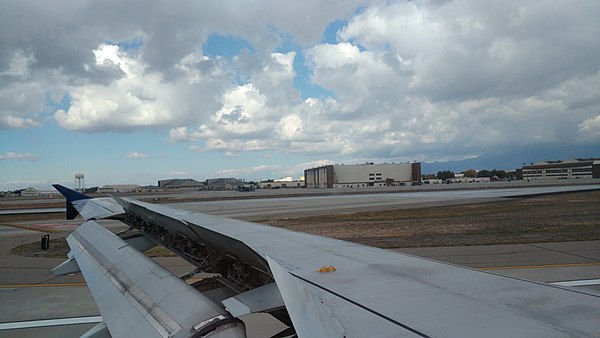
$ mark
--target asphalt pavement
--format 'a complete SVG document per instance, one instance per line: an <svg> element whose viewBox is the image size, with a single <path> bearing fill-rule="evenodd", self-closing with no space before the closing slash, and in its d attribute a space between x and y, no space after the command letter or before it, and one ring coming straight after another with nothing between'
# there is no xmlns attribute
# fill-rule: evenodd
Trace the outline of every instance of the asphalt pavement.
<svg viewBox="0 0 600 338"><path fill-rule="evenodd" d="M68 235L78 222L56 220L40 222L23 222L20 227L0 225L0 337L77 337L91 328L94 323L60 325L37 328L5 329L10 326L27 321L33 322L24 324L31 326L40 321L69 318L82 318L89 321L98 320L98 311L82 277L78 275L73 276L55 277L51 275L51 269L63 262L63 258L47 258L42 251L35 253L38 257L26 257L14 255L10 250L18 245L39 241L42 234L51 233L51 241ZM600 241L572 242L425 248L407 248L397 250L408 254L513 277L548 283L561 283L568 282L576 288L600 292ZM503 189L504 191L437 192L401 194L383 194L293 197L275 199L185 203L174 206L190 210L207 212L212 214L245 219L262 219L274 217L293 217L307 214L355 211L366 208L412 207L416 205L443 205L449 203L463 203L475 200L505 198L516 192ZM263 337L266 330L273 334L280 328L276 322L262 327L265 317L259 314L247 318L249 337ZM191 266L179 258L158 258L159 263L177 275L192 270ZM106 220L105 225L115 231L123 227L120 223ZM544 193L544 189L527 193ZM600 185L585 187L599 189Z"/></svg>

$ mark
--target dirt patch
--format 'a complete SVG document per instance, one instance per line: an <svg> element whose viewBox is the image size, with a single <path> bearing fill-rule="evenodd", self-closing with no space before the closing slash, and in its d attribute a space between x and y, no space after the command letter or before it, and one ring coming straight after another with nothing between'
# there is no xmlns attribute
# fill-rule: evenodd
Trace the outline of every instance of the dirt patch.
<svg viewBox="0 0 600 338"><path fill-rule="evenodd" d="M66 205L64 201L58 202L49 202L51 201L35 203L30 203L26 201L21 202L23 203L13 204L4 204L0 203L0 210L9 210L20 209L51 208L65 208Z"/></svg>
<svg viewBox="0 0 600 338"><path fill-rule="evenodd" d="M50 240L50 245L48 250L44 251L41 250L41 245L40 241L33 242L20 245L11 249L11 254L28 257L58 258L66 258L67 254L70 250L67 243L64 237L53 238L51 235Z"/></svg>
<svg viewBox="0 0 600 338"><path fill-rule="evenodd" d="M0 215L0 223L16 222L33 221L61 220L64 220L66 217L66 213L40 213L36 214L20 214Z"/></svg>
<svg viewBox="0 0 600 338"><path fill-rule="evenodd" d="M591 240L600 239L600 191L560 194L465 205L428 208L361 212L349 214L262 221L263 223L298 231L336 238L363 244L385 248L498 244L564 241Z"/></svg>

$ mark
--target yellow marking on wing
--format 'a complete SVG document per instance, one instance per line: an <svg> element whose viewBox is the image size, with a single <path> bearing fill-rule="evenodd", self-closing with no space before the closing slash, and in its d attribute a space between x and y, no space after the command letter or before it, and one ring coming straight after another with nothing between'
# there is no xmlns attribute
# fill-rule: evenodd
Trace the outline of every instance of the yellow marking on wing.
<svg viewBox="0 0 600 338"><path fill-rule="evenodd" d="M317 270L316 270L317 272L324 273L336 271L336 268L333 266L326 267L324 266Z"/></svg>

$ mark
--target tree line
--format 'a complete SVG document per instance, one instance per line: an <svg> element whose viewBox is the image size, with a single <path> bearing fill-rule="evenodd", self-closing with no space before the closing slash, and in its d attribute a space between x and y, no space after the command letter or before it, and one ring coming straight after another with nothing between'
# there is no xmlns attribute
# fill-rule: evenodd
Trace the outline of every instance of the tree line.
<svg viewBox="0 0 600 338"><path fill-rule="evenodd" d="M515 179L515 172L513 171L498 170L494 169L490 170L482 170L478 171L474 169L469 169L461 173L465 176L463 177L474 178L480 178L487 177L491 179L505 180L506 179ZM438 179L445 180L456 177L456 174L452 171L447 170L443 171L438 171L436 175L423 175L423 179Z"/></svg>

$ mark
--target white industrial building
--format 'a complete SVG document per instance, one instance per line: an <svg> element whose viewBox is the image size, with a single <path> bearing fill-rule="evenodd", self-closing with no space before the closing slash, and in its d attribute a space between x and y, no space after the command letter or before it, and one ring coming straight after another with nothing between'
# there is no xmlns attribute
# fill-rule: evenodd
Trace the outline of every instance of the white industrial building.
<svg viewBox="0 0 600 338"><path fill-rule="evenodd" d="M378 164L370 163L354 165L328 165L320 167L308 169L304 170L305 182L307 188L346 188L379 187L397 186L419 184L421 180L421 166L419 162L413 163L384 163Z"/></svg>
<svg viewBox="0 0 600 338"><path fill-rule="evenodd" d="M29 188L24 189L20 192L20 196L23 197L34 197L41 196L41 192L37 189L32 187L27 187Z"/></svg>
<svg viewBox="0 0 600 338"><path fill-rule="evenodd" d="M568 160L544 161L523 166L521 169L517 169L517 178L527 180L545 180L568 179L585 179L600 178L600 158L590 158L586 159L576 159Z"/></svg>
<svg viewBox="0 0 600 338"><path fill-rule="evenodd" d="M468 177L463 176L459 177L456 177L447 179L446 182L449 183L476 183L489 182L491 181L490 177Z"/></svg>
<svg viewBox="0 0 600 338"><path fill-rule="evenodd" d="M100 193L128 193L133 192L140 191L141 187L139 185L135 184L116 184L112 185L105 185L102 187L98 188L97 192Z"/></svg>
<svg viewBox="0 0 600 338"><path fill-rule="evenodd" d="M269 189L290 188L305 188L304 176L296 180L291 177L287 177L285 178L268 181L264 181L259 183L259 189Z"/></svg>
<svg viewBox="0 0 600 338"><path fill-rule="evenodd" d="M204 188L204 184L195 180L190 178L184 179L166 179L158 181L158 187L162 189L171 190L191 191L198 190Z"/></svg>
<svg viewBox="0 0 600 338"><path fill-rule="evenodd" d="M207 188L211 190L232 190L237 189L241 184L242 186L243 182L235 178L215 178L211 179L207 179Z"/></svg>

